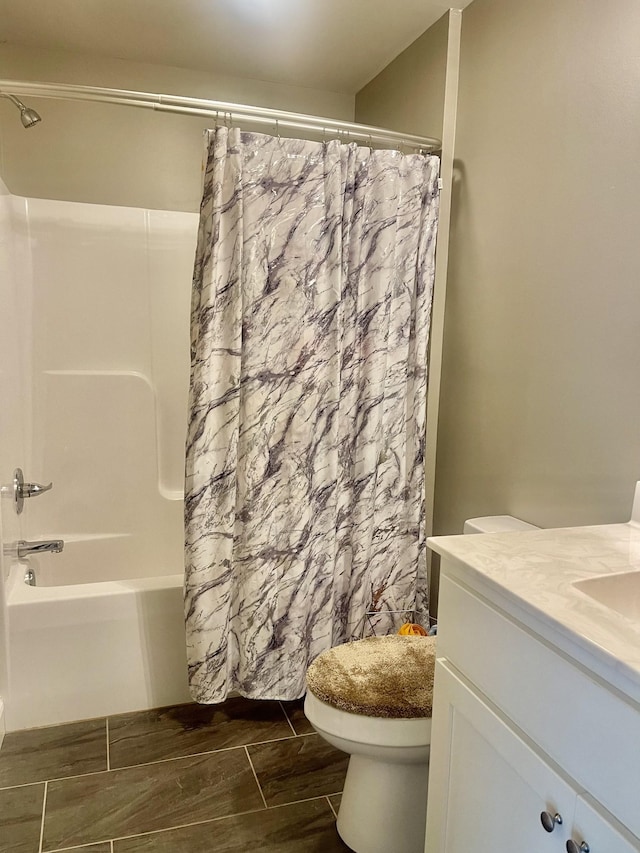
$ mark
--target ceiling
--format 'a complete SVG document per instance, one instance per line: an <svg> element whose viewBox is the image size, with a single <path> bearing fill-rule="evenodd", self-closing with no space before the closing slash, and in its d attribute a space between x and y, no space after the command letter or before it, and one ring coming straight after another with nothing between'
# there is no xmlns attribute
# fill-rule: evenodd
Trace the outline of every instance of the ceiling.
<svg viewBox="0 0 640 853"><path fill-rule="evenodd" d="M54 0L0 0L0 40L6 42L222 73L349 94L356 92L443 14L451 4L445 0ZM470 0L456 4L457 9L468 4Z"/></svg>

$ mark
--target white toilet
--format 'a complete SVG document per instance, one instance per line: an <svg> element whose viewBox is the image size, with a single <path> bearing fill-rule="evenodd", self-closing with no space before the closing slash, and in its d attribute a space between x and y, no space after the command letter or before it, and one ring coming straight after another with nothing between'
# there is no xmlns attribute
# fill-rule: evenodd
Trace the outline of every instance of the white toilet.
<svg viewBox="0 0 640 853"><path fill-rule="evenodd" d="M351 755L337 822L338 834L355 853L420 853L424 852L433 677L435 662L435 638L392 636L355 641L323 652L309 667L304 711L312 726L328 743ZM509 516L491 516L465 521L464 533L514 532L538 528Z"/></svg>

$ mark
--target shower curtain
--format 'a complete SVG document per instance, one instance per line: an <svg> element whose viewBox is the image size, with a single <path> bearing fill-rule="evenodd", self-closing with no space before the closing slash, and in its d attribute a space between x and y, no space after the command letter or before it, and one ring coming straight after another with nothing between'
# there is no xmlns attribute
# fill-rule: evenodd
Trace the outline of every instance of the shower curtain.
<svg viewBox="0 0 640 853"><path fill-rule="evenodd" d="M186 535L185 605L190 687L196 702L222 702L232 689L249 698L294 699L304 694L306 666L323 650L351 639L393 630L398 620L391 611L427 611L423 493L428 341L438 207L438 158L329 142L283 139L221 127L209 133L192 297L190 422L187 435L185 515Z"/></svg>

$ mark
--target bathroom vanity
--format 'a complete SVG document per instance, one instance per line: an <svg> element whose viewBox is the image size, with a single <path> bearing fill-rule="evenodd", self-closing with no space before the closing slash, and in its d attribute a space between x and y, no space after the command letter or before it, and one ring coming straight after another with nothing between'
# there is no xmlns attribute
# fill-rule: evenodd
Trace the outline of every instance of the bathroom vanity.
<svg viewBox="0 0 640 853"><path fill-rule="evenodd" d="M426 853L638 853L640 849L640 523L475 536L437 537L429 545L441 555L439 623L428 803Z"/></svg>

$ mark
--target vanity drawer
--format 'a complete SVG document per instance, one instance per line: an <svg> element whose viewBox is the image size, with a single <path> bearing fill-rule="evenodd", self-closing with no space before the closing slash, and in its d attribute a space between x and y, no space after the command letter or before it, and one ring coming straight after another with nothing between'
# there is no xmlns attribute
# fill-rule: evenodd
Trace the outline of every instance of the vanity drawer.
<svg viewBox="0 0 640 853"><path fill-rule="evenodd" d="M640 711L525 628L447 576L445 563L440 587L439 612L438 657L444 657L496 705L582 788L587 791L636 835L640 837Z"/></svg>

